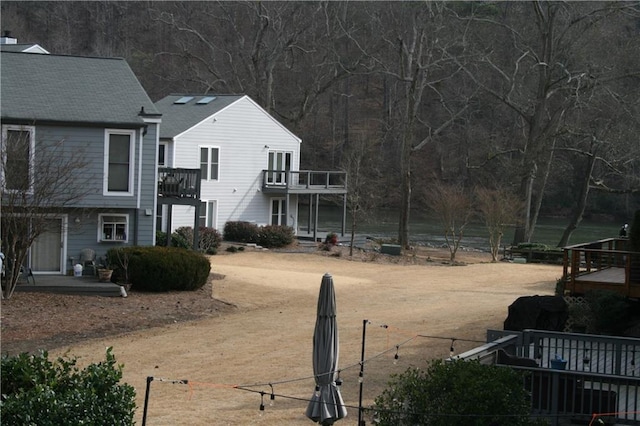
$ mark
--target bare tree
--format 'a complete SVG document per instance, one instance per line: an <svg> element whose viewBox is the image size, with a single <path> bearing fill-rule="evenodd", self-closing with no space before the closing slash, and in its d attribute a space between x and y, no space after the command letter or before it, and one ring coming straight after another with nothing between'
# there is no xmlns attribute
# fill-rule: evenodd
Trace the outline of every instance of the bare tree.
<svg viewBox="0 0 640 426"><path fill-rule="evenodd" d="M473 66L462 64L468 75L484 90L507 107L518 126L513 138L505 141L506 146L496 148L493 155L509 155L516 159L519 173L520 196L526 206L513 242L530 241L534 231L550 173L558 140L572 125L570 118L572 110L594 100L590 96L596 86L607 84L619 71L607 63L596 63L590 53L590 40L600 40L600 24L636 7L632 4L608 3L568 3L536 1L528 3L505 4L503 17L468 18L480 32L470 32L469 42L474 43L478 57ZM491 43L500 33L510 49L495 49ZM497 34L486 38L487 23ZM527 12L533 19L526 21L522 12Z"/></svg>
<svg viewBox="0 0 640 426"><path fill-rule="evenodd" d="M493 262L496 262L503 235L506 228L513 225L514 221L519 217L522 207L522 203L516 195L504 189L492 189L480 187L475 189L476 207L487 228L489 235L490 250Z"/></svg>
<svg viewBox="0 0 640 426"><path fill-rule="evenodd" d="M375 184L379 179L380 170L378 168L378 163L375 158L375 147L367 141L365 137L361 136L352 139L350 144L343 153L342 162L342 167L346 171L348 184L347 205L350 216L351 224L350 247L349 255L352 256L356 232L359 224L373 213L374 209L380 203L380 197Z"/></svg>
<svg viewBox="0 0 640 426"><path fill-rule="evenodd" d="M447 22L447 9L444 3L427 2L423 3L398 3L371 8L371 25L380 30L379 41L368 45L361 41L353 42L369 59L372 71L390 82L384 98L389 105L387 123L388 131L397 142L400 204L398 239L401 246L409 247L409 224L413 179L413 156L427 146L453 125L467 107L467 97L458 95L454 96L444 89L455 87L451 82L458 74L461 68L449 56L453 54L448 51L461 51L461 35Z"/></svg>
<svg viewBox="0 0 640 426"><path fill-rule="evenodd" d="M52 220L70 208L75 208L77 204L89 191L86 185L86 175L80 178L80 173L87 164L82 150L67 148L63 140L48 144L35 142L32 132L26 129L9 129L3 134L0 149L1 167L0 171L1 219L2 250L5 255L5 276L2 296L7 299L12 296L23 269L29 249L37 238L50 230Z"/></svg>
<svg viewBox="0 0 640 426"><path fill-rule="evenodd" d="M446 244L450 252L450 260L454 263L456 254L460 246L464 233L465 228L471 218L472 212L472 201L470 197L464 190L462 186L456 185L452 185L440 182L434 182L425 192L426 202L429 207L436 215L441 225Z"/></svg>

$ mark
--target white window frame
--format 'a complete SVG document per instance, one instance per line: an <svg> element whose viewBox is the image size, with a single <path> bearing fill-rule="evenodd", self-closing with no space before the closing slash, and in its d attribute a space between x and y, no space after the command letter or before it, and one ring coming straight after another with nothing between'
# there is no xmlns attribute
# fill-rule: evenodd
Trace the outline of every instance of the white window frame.
<svg viewBox="0 0 640 426"><path fill-rule="evenodd" d="M168 167L168 151L169 153L168 147L168 143L164 142L160 142L158 145L158 167ZM164 151L164 162L160 163L160 151L161 147Z"/></svg>
<svg viewBox="0 0 640 426"><path fill-rule="evenodd" d="M206 176L201 175L201 180L212 181L219 181L221 172L221 150L219 146L209 145L200 145L198 151L198 159L201 170L203 162L202 164L201 158L203 149L207 149L207 163ZM211 178L210 173L212 163L211 162L211 149L216 149L218 154L217 171L217 175L215 178Z"/></svg>
<svg viewBox="0 0 640 426"><path fill-rule="evenodd" d="M111 213L102 213L98 215L98 228L97 241L100 242L123 243L127 243L129 234L129 214ZM114 226L114 230L118 225L124 224L124 238L116 238L118 232L114 232L112 238L106 238L106 234L104 231L104 226L108 224ZM105 222L104 219L105 217L114 218L121 218L125 220L123 222L117 221L109 222Z"/></svg>
<svg viewBox="0 0 640 426"><path fill-rule="evenodd" d="M2 160L2 167L0 167L0 179L4 187L6 184L4 173L7 159L6 156L6 143L8 139L8 131L28 131L30 140L29 143L29 184L26 193L31 194L33 193L34 179L34 175L35 143L35 126L9 125L2 125L2 150L1 148L2 155L1 162ZM20 192L24 190L20 189L7 189L5 186L4 190L11 192Z"/></svg>
<svg viewBox="0 0 640 426"><path fill-rule="evenodd" d="M207 227L216 229L217 215L217 208L218 200L201 200L202 204L200 208L200 212L199 223L202 218L204 218L204 226ZM204 211L202 210L204 206Z"/></svg>
<svg viewBox="0 0 640 426"><path fill-rule="evenodd" d="M135 130L115 129L105 129L104 156L104 170L103 195L108 196L133 196L134 192L135 151L136 140L135 135ZM129 153L129 172L128 191L108 191L109 177L109 150L110 136L112 135L128 135L130 140Z"/></svg>
<svg viewBox="0 0 640 426"><path fill-rule="evenodd" d="M283 226L287 225L287 217L288 211L287 213L286 199L281 197L274 197L270 199L270 206L269 210L270 214L269 219L269 225L278 225ZM273 205L277 200L280 210L277 216L278 220L276 221L279 223L274 223L274 212Z"/></svg>
<svg viewBox="0 0 640 426"><path fill-rule="evenodd" d="M267 185L280 185L284 186L287 185L287 172L292 170L294 154L293 151L277 150L270 150L267 155L267 169L273 171L268 173L267 180Z"/></svg>

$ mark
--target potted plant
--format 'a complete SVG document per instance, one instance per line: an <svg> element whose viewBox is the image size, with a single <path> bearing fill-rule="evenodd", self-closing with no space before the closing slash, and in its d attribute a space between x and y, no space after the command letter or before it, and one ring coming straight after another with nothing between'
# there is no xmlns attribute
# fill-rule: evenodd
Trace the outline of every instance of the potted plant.
<svg viewBox="0 0 640 426"><path fill-rule="evenodd" d="M98 278L100 282L110 282L113 271L113 269L111 269L104 267L106 268L99 268L98 271Z"/></svg>
<svg viewBox="0 0 640 426"><path fill-rule="evenodd" d="M104 262L99 264L97 270L98 276L98 280L101 282L110 282L113 272L113 267L108 261L108 257L107 259L106 257Z"/></svg>

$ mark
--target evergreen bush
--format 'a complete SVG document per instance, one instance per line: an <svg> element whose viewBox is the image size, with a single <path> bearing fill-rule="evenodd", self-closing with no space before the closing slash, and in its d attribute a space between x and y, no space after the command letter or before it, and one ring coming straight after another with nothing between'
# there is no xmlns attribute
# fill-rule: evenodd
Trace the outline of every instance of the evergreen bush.
<svg viewBox="0 0 640 426"><path fill-rule="evenodd" d="M224 241L230 241L246 243L257 243L258 239L258 233L259 229L257 225L253 223L240 221L233 222L227 222L224 227L223 234Z"/></svg>
<svg viewBox="0 0 640 426"><path fill-rule="evenodd" d="M162 292L174 290L197 290L206 284L211 268L208 258L197 252L174 247L135 247L125 247L120 249L128 258L127 274L133 289L141 291ZM125 272L117 270L113 273L119 276ZM113 255L112 248L107 254L108 259Z"/></svg>
<svg viewBox="0 0 640 426"><path fill-rule="evenodd" d="M374 412L374 423L381 425L422 425L445 426L462 424L479 426L500 425L522 425L545 424L529 419L530 409L529 397L523 386L522 374L513 369L481 364L477 361L458 360L449 362L437 360L430 363L426 371L410 368L400 375L394 375L387 388L375 399Z"/></svg>
<svg viewBox="0 0 640 426"><path fill-rule="evenodd" d="M0 404L0 416L4 425L37 425L41 426L68 425L133 425L135 406L135 389L126 383L120 383L122 376L122 365L117 365L111 347L106 350L106 361L90 365L82 370L76 367L76 358L59 358L55 361L49 361L47 351L36 355L24 353L16 356L2 355L1 364L1 380L2 396Z"/></svg>

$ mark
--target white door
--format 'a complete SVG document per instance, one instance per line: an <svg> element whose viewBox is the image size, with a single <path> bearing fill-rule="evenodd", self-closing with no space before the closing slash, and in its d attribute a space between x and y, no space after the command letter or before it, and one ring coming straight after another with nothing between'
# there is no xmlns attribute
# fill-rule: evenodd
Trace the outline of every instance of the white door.
<svg viewBox="0 0 640 426"><path fill-rule="evenodd" d="M287 213L286 210L286 204L284 198L272 198L271 203L271 225L287 225L286 218Z"/></svg>
<svg viewBox="0 0 640 426"><path fill-rule="evenodd" d="M62 265L63 229L63 220L61 219L51 219L47 221L47 230L36 239L31 247L30 254L30 264L33 272L50 273L63 273Z"/></svg>
<svg viewBox="0 0 640 426"><path fill-rule="evenodd" d="M268 174L267 184L272 185L286 185L286 181L287 171L291 170L292 152L272 151L270 153L269 151L268 168L273 171Z"/></svg>

